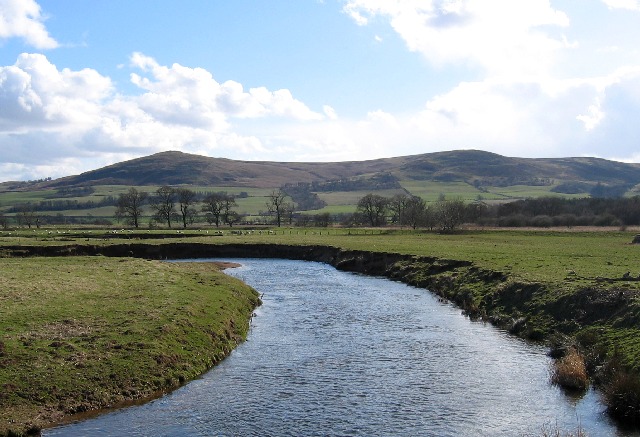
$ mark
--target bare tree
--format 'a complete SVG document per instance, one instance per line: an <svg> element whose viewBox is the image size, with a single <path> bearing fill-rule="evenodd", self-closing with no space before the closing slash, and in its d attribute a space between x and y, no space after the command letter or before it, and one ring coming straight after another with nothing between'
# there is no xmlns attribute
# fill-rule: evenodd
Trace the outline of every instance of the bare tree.
<svg viewBox="0 0 640 437"><path fill-rule="evenodd" d="M231 228L234 224L239 222L241 217L236 211L231 210L227 213L225 213L224 218L224 222Z"/></svg>
<svg viewBox="0 0 640 437"><path fill-rule="evenodd" d="M293 205L286 201L287 194L280 190L275 190L268 196L268 200L266 204L269 214L275 216L275 220L278 227L280 227L283 219L285 216L287 211L293 211Z"/></svg>
<svg viewBox="0 0 640 437"><path fill-rule="evenodd" d="M183 228L186 228L188 223L192 224L195 218L195 209L193 205L196 199L196 193L189 189L184 188L182 189L178 189L177 191L179 206L183 224Z"/></svg>
<svg viewBox="0 0 640 437"><path fill-rule="evenodd" d="M223 222L231 227L235 223L239 220L240 217L238 213L232 210L232 208L237 206L234 196L225 194L222 200L222 214Z"/></svg>
<svg viewBox="0 0 640 437"><path fill-rule="evenodd" d="M320 227L327 227L331 224L332 220L331 214L327 212L326 213L322 213L314 215L314 222L315 226Z"/></svg>
<svg viewBox="0 0 640 437"><path fill-rule="evenodd" d="M16 217L18 221L18 223L24 226L25 224L29 229L34 225L39 228L40 226L40 218L37 213L35 207L30 203L19 207L19 211Z"/></svg>
<svg viewBox="0 0 640 437"><path fill-rule="evenodd" d="M357 206L357 213L362 215L370 226L383 226L386 222L386 216L388 201L388 199L382 196L373 194L368 194L360 199Z"/></svg>
<svg viewBox="0 0 640 437"><path fill-rule="evenodd" d="M201 209L205 214L207 221L211 224L215 223L216 227L219 227L221 223L228 223L229 221L227 216L232 213L231 208L237 206L234 196L229 195L225 192L219 192L215 193L212 193L206 196Z"/></svg>
<svg viewBox="0 0 640 437"><path fill-rule="evenodd" d="M156 190L155 194L151 200L151 207L154 212L154 219L158 222L166 222L167 226L171 228L172 219L176 217L175 204L176 190L169 186L162 186Z"/></svg>
<svg viewBox="0 0 640 437"><path fill-rule="evenodd" d="M0 226L4 229L6 230L8 227L9 220L8 219L1 211L0 213Z"/></svg>
<svg viewBox="0 0 640 437"><path fill-rule="evenodd" d="M117 203L117 209L115 215L117 220L125 219L127 223L132 224L135 228L139 227L140 218L142 217L143 209L143 205L149 193L139 191L131 186L127 193L120 193Z"/></svg>
<svg viewBox="0 0 640 437"><path fill-rule="evenodd" d="M392 222L402 224L402 219L406 208L408 203L412 197L406 194L397 194L392 197L389 201L389 208L392 213Z"/></svg>
<svg viewBox="0 0 640 437"><path fill-rule="evenodd" d="M437 215L440 228L443 232L452 232L464 222L465 216L465 205L463 201L459 199L447 200L442 200L437 203Z"/></svg>
<svg viewBox="0 0 640 437"><path fill-rule="evenodd" d="M400 219L400 224L411 226L414 230L419 226L425 225L427 221L427 207L425 201L419 197L413 196L408 199L405 204Z"/></svg>

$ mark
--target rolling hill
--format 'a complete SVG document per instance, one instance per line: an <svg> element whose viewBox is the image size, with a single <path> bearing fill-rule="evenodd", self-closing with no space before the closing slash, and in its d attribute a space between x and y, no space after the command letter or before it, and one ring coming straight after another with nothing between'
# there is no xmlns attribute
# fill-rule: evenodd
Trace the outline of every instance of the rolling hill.
<svg viewBox="0 0 640 437"><path fill-rule="evenodd" d="M221 158L213 158L173 151L160 153L119 163L99 169L42 183L38 188L53 188L104 185L179 185L271 188L293 183L327 182L383 174L389 174L400 180L463 181L483 185L538 185L552 180L556 183L572 182L576 183L636 186L640 181L640 164L630 164L595 158L564 158L550 159L512 158L478 150L461 150L374 160L327 163L311 163L239 161Z"/></svg>
<svg viewBox="0 0 640 437"><path fill-rule="evenodd" d="M401 193L419 196L431 203L443 195L460 198L468 202L479 200L489 203L547 196L576 197L614 197L640 194L640 164L630 164L595 158L549 158L545 159L513 158L476 150L460 150L374 160L326 163L258 162L214 158L178 152L164 152L115 164L73 176L35 182L0 183L0 213L12 215L25 205L36 205L39 211L70 217L113 217L116 196L133 186L152 194L161 185L190 187L200 193L225 191L238 197L239 213L252 215L264 210L267 197L273 189L284 188L300 210L312 212L347 213L353 212L359 199L372 192L388 197Z"/></svg>

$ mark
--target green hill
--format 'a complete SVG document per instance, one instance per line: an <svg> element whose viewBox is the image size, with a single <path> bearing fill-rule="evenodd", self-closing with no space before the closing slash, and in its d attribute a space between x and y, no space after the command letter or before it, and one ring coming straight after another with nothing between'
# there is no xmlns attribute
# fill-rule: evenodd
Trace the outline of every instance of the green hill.
<svg viewBox="0 0 640 437"><path fill-rule="evenodd" d="M73 176L36 182L7 182L0 185L0 211L10 215L17 204L48 202L57 206L46 210L68 216L111 216L113 208L105 201L133 186L152 193L159 185L186 186L199 191L223 191L242 196L239 200L241 213L255 214L264 208L266 196L273 190L288 185L287 192L314 196L316 206L302 208L335 213L353 211L359 198L372 191L387 197L397 193L417 195L431 202L443 195L473 201L501 202L525 198L547 196L577 197L634 195L640 193L640 165L593 158L513 158L476 150L460 150L391 158L350 162L312 163L242 161L208 157L178 152L164 152L115 164Z"/></svg>

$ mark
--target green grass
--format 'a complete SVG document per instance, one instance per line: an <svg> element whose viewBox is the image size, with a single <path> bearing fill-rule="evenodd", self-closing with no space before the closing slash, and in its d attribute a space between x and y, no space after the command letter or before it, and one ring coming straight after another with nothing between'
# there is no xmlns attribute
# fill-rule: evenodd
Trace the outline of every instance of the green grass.
<svg viewBox="0 0 640 437"><path fill-rule="evenodd" d="M45 190L41 191L17 192L0 192L0 210L19 204L32 203L36 203L45 200L49 200L55 198L57 191L55 190Z"/></svg>
<svg viewBox="0 0 640 437"><path fill-rule="evenodd" d="M473 186L463 181L455 182L446 182L426 181L409 180L405 181L400 181L402 187L413 195L418 196L429 202L436 202L443 193L448 198L460 198L466 201L473 201L477 199L479 195L486 199L498 199L501 197L482 192Z"/></svg>
<svg viewBox="0 0 640 437"><path fill-rule="evenodd" d="M511 200L516 199L520 199L544 197L580 198L585 197L589 197L589 193L571 194L557 193L550 191L554 186L539 186L517 185L504 187L485 187L490 194Z"/></svg>
<svg viewBox="0 0 640 437"><path fill-rule="evenodd" d="M354 209L360 199L368 194L374 193L374 194L386 197L391 197L397 194L404 194L405 192L400 189L388 189L390 190L367 191L332 192L321 192L317 193L319 198L331 206L352 206Z"/></svg>
<svg viewBox="0 0 640 437"><path fill-rule="evenodd" d="M61 419L71 413L94 409L152 395L198 376L230 351L247 333L249 316L258 300L256 292L220 272L211 263L179 264L125 258L73 257L58 258L0 259L0 399L0 435L10 429L20 431L31 426L38 427Z"/></svg>

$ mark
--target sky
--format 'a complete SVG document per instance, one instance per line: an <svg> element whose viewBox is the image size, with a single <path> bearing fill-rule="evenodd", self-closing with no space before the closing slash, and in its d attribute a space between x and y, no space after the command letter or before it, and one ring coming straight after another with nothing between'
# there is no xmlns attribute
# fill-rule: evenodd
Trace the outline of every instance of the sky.
<svg viewBox="0 0 640 437"><path fill-rule="evenodd" d="M77 174L118 162L169 150L248 161L322 162L364 160L463 149L478 149L513 157L557 157L590 156L628 162L640 162L640 0L256 0L0 0L0 181L37 179Z"/></svg>

